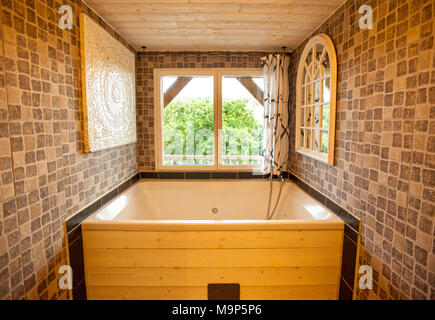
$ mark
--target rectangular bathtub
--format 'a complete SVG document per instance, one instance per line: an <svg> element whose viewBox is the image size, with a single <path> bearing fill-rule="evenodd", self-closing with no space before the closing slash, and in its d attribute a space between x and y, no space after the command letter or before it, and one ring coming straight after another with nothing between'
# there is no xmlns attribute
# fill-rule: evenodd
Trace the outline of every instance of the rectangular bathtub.
<svg viewBox="0 0 435 320"><path fill-rule="evenodd" d="M284 182L280 201L272 220L266 220L267 203L269 194L269 182L262 180L228 180L224 181L190 180L142 180L132 186L85 220L82 225L87 295L88 299L208 299L208 284L240 284L240 299L337 299L338 295L344 222L292 182ZM273 182L273 201L279 192L279 182Z"/></svg>

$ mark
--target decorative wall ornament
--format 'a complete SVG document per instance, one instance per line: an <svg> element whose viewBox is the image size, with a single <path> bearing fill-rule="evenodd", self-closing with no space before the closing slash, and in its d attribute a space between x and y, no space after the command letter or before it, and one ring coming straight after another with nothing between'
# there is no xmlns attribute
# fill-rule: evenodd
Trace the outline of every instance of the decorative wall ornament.
<svg viewBox="0 0 435 320"><path fill-rule="evenodd" d="M303 51L299 62L296 87L296 116L295 139L297 152L324 162L334 166L335 132L336 104L337 70L337 60L335 48L331 39L325 34L318 34L310 39L307 43Z"/></svg>
<svg viewBox="0 0 435 320"><path fill-rule="evenodd" d="M130 143L136 142L135 81L135 55L114 38L88 16L81 12L80 20L81 57L84 127L85 151L92 152L106 149Z"/></svg>

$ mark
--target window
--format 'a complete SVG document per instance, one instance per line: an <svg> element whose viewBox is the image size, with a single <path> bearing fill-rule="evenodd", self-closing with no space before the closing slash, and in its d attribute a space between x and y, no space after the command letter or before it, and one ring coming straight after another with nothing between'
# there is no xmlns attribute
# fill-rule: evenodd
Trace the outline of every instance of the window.
<svg viewBox="0 0 435 320"><path fill-rule="evenodd" d="M155 94L156 162L158 170L205 170L212 171L251 170L262 165L263 123L263 105L264 79L261 69L155 69L154 73L155 85Z"/></svg>
<svg viewBox="0 0 435 320"><path fill-rule="evenodd" d="M336 98L337 64L335 50L331 39L323 33L312 38L307 44L301 56L298 69L296 93L296 151L303 154L333 165L334 154Z"/></svg>

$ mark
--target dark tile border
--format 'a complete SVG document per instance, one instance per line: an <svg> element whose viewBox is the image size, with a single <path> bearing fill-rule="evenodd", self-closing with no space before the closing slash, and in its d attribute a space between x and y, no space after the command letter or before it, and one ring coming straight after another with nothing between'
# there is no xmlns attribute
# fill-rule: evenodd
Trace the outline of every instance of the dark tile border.
<svg viewBox="0 0 435 320"><path fill-rule="evenodd" d="M212 179L237 179L237 172L212 172L211 175L212 175Z"/></svg>
<svg viewBox="0 0 435 320"><path fill-rule="evenodd" d="M200 171L196 172L188 171L184 172L180 171L162 171L158 172L140 172L140 177L143 179L265 179L269 178L269 174L263 175L259 175L252 172L246 171L241 172L233 171ZM284 178L288 177L287 173L283 173ZM274 175L274 179L278 179L278 176Z"/></svg>
<svg viewBox="0 0 435 320"><path fill-rule="evenodd" d="M339 300L352 300L353 298L353 291L343 279L340 279L339 294Z"/></svg>
<svg viewBox="0 0 435 320"><path fill-rule="evenodd" d="M288 179L294 182L306 192L334 213L341 219L345 222L345 234L351 238L355 242L357 242L360 226L361 221L321 193L310 186L291 173L289 171L288 175Z"/></svg>
<svg viewBox="0 0 435 320"><path fill-rule="evenodd" d="M344 235L343 244L342 260L341 277L350 287L353 287L355 276L355 271L357 256L357 244L352 241L347 235Z"/></svg>
<svg viewBox="0 0 435 320"><path fill-rule="evenodd" d="M211 172L185 172L185 179L211 179Z"/></svg>
<svg viewBox="0 0 435 320"><path fill-rule="evenodd" d="M68 234L74 229L78 227L84 220L94 212L111 200L126 189L131 185L138 181L140 178L139 172L117 187L112 190L102 197L70 218L66 222L66 230Z"/></svg>
<svg viewBox="0 0 435 320"><path fill-rule="evenodd" d="M69 259L73 272L73 285L72 294L73 300L86 300L86 290L84 272L84 263L82 238L81 223L89 216L136 182L140 180L140 174L138 173L118 186L99 199L94 202L70 218L65 223L65 227L67 234L67 239Z"/></svg>
<svg viewBox="0 0 435 320"><path fill-rule="evenodd" d="M340 278L340 285L339 300L351 300L353 295L353 289L355 274L355 270L357 263L358 241L361 221L321 193L313 188L290 172L288 172L288 179L294 182L302 189L325 206L343 220L345 225L344 232L342 258L342 264Z"/></svg>

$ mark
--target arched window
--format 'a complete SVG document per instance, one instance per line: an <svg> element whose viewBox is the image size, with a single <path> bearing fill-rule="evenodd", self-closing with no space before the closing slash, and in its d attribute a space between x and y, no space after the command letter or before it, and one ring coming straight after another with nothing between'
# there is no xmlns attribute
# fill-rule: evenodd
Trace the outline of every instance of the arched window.
<svg viewBox="0 0 435 320"><path fill-rule="evenodd" d="M319 34L310 39L303 51L298 67L296 95L296 151L303 154L333 165L334 157L335 124L336 104L337 60L334 46L330 38L325 34Z"/></svg>

